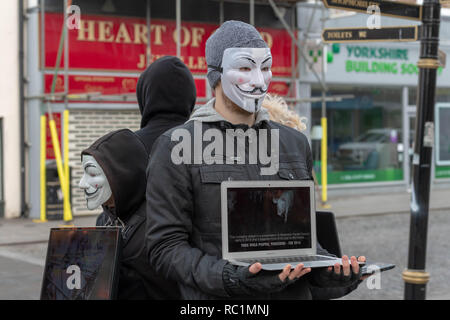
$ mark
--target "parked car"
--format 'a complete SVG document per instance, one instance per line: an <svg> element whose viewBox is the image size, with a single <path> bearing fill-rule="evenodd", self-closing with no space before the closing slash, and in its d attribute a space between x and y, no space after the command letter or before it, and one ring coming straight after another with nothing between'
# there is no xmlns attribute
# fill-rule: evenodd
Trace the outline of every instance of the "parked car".
<svg viewBox="0 0 450 320"><path fill-rule="evenodd" d="M391 144L397 144L401 135L401 130L393 128L378 128L369 130L360 136L356 138L354 142L343 143L339 147L336 156L339 161L345 167L350 167L358 166L362 169L377 169L379 156L382 149Z"/></svg>

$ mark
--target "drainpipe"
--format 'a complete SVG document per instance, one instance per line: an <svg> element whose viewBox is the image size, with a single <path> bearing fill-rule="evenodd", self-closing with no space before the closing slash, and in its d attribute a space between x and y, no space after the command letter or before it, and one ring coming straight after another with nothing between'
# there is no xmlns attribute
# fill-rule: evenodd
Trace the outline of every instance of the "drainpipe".
<svg viewBox="0 0 450 320"><path fill-rule="evenodd" d="M25 80L24 69L24 25L25 21L24 14L24 9L23 0L18 0L19 22L19 88L20 130L20 168L21 202L20 217L28 217L28 206L26 200L26 190L25 167L25 151L26 147L25 140L25 113L24 84Z"/></svg>

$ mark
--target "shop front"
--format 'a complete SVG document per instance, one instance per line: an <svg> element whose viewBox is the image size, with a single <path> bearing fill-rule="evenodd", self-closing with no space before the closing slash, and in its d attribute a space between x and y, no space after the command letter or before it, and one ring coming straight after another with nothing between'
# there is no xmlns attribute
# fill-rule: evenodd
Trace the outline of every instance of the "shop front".
<svg viewBox="0 0 450 320"><path fill-rule="evenodd" d="M322 54L326 63L322 64L317 48L319 30L323 28L339 28L353 26L366 26L368 14L342 14L342 11L321 13L322 7L309 4L301 4L298 8L298 15L305 18L297 21L302 42L316 69L323 72L323 79L327 86L326 96L342 96L347 98L340 101L326 103L326 111L328 132L327 173L330 188L359 188L363 186L373 187L391 185L406 185L408 189L411 179L411 162L415 137L416 105L416 94L419 71L417 64L420 44L416 42L359 42L335 44L328 45ZM436 117L436 145L432 170L432 183L449 182L450 176L449 161L444 161L449 147L447 133L438 123L448 123L447 109L440 104L450 103L450 67L438 69L436 100ZM310 103L307 113L311 114L310 134L316 173L320 181L320 156L322 102ZM304 62L300 64L300 88L303 95L321 97L323 93L322 89L313 73ZM441 39L446 39L450 36L450 18L443 15L441 25ZM405 24L402 20L386 17L381 17L381 26L396 26ZM450 46L448 41L442 40L439 48L449 56ZM407 24L416 24L410 20Z"/></svg>
<svg viewBox="0 0 450 320"><path fill-rule="evenodd" d="M54 86L54 93L63 95L48 100L54 114L60 133L64 131L63 110L69 110L68 136L69 163L71 170L72 213L76 215L88 213L83 194L77 185L83 173L80 158L80 152L101 136L119 128L139 129L140 117L135 95L137 81L141 72L156 59L166 55L178 55L193 73L197 91L197 103L203 104L213 96L206 79L207 66L204 54L206 41L222 21L234 19L249 22L248 5L226 2L221 9L218 2L207 0L191 0L181 1L181 25L178 42L175 1L130 1L126 6L124 1L72 1L82 9L79 29L68 30L67 55L63 54L60 66L56 66L64 17L62 1L47 0L44 7L37 8L31 14L29 31L30 37L29 44L30 56L28 62L32 75L28 94L36 96L44 94L48 97L52 92L55 69L59 67ZM291 67L296 61L296 49L289 36L268 5L255 5L255 25L271 48L273 56L273 81L269 89L271 93L296 99L297 93ZM39 217L39 140L31 143L30 158L30 184L31 217ZM29 109L33 111L28 116L31 141L39 135L39 128L35 124L39 115L48 111L43 100L29 100ZM54 162L52 141L48 138L47 166ZM295 9L286 7L286 17L289 24ZM45 12L44 19L38 14L43 8Z"/></svg>
<svg viewBox="0 0 450 320"><path fill-rule="evenodd" d="M333 187L347 187L367 185L410 184L411 170L410 166L415 136L416 106L415 94L418 78L419 44L395 43L360 42L362 43L334 44L328 47L325 77L328 88L327 96L348 96L340 102L326 102L326 112L328 127L328 183ZM315 162L315 167L320 183L320 136L321 102L311 103L311 139ZM438 69L437 109L441 103L450 103L450 71L448 67ZM313 96L321 97L322 89L312 75L306 68L300 79L301 85ZM435 157L433 172L433 181L450 181L449 161L440 161ZM440 146L436 145L435 150L441 150L441 158L446 159L449 147L448 132L436 125L436 141L441 141ZM436 114L436 123L448 123L448 109L440 107L441 112ZM450 54L450 47L443 44L440 49ZM450 24L444 20L444 27Z"/></svg>

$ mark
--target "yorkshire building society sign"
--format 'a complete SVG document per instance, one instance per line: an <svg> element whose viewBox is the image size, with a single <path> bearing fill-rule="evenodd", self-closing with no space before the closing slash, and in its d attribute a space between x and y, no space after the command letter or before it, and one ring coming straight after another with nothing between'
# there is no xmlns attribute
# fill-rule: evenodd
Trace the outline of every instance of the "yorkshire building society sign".
<svg viewBox="0 0 450 320"><path fill-rule="evenodd" d="M417 63L419 59L419 45L403 44L395 44L379 42L373 43L335 43L329 45L329 53L332 57L327 64L326 81L329 83L347 83L373 85L417 86L419 70ZM447 86L450 82L450 68L438 68L438 86ZM315 83L317 81L313 74L304 71L301 77L301 81Z"/></svg>

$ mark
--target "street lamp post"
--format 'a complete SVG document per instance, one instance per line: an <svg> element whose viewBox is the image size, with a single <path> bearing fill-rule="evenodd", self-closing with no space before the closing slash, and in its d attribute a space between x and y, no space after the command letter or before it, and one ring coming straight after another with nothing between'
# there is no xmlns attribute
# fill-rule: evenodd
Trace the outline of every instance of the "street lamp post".
<svg viewBox="0 0 450 320"><path fill-rule="evenodd" d="M438 56L440 13L441 6L438 0L424 0L421 33L420 58L418 63L419 71L419 78L417 94L417 110L415 143L413 159L413 178L410 208L411 213L408 263L408 267L402 274L405 285L405 292L404 299L409 300L425 300L426 285L429 279L429 273L425 272L426 249L427 237L431 169L432 161L432 153L434 141L434 111L437 71L439 65Z"/></svg>

